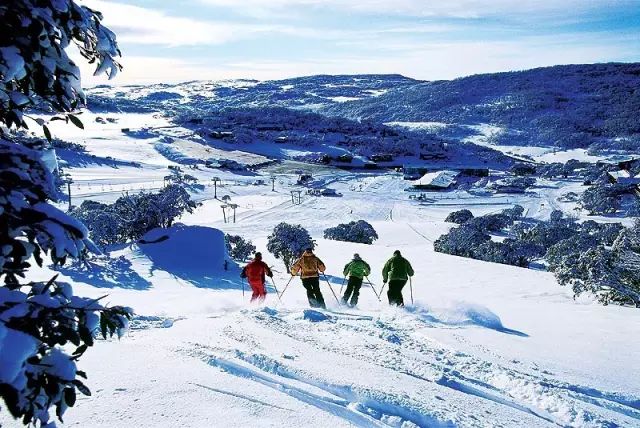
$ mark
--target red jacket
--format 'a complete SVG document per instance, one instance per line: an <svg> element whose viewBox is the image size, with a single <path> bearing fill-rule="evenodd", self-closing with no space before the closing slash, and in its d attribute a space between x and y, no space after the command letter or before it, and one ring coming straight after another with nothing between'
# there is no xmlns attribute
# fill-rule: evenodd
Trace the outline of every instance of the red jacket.
<svg viewBox="0 0 640 428"><path fill-rule="evenodd" d="M268 265L261 260L255 260L255 259L245 266L241 274L241 278L246 278L250 284L255 284L259 285L264 284L266 280L265 276L273 277L273 275Z"/></svg>

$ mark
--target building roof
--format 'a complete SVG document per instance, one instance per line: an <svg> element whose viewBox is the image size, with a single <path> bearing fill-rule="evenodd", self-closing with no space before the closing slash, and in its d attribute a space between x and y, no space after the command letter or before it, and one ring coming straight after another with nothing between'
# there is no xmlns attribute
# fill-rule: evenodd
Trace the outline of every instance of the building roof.
<svg viewBox="0 0 640 428"><path fill-rule="evenodd" d="M629 172L630 171L623 170L619 170L617 171L609 171L608 174L613 178L617 180L621 179L630 178L631 176Z"/></svg>
<svg viewBox="0 0 640 428"><path fill-rule="evenodd" d="M420 179L412 181L413 186L430 186L435 187L446 188L454 184L459 174L459 171L446 170L441 171L429 173L424 174Z"/></svg>
<svg viewBox="0 0 640 428"><path fill-rule="evenodd" d="M625 185L640 185L640 176L631 176L630 172L622 169L618 171L612 171L608 172L609 176L613 178L615 181L617 183Z"/></svg>

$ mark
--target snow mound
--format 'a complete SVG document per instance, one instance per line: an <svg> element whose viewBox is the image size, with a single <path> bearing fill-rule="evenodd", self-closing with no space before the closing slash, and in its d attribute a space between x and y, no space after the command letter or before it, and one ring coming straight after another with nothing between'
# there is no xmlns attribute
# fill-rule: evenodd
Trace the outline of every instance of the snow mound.
<svg viewBox="0 0 640 428"><path fill-rule="evenodd" d="M138 244L140 251L152 262L152 270L162 270L200 287L228 288L230 284L237 289L237 265L228 259L223 232L217 229L199 226L188 226L181 224L166 229L158 228L154 229L145 234Z"/></svg>
<svg viewBox="0 0 640 428"><path fill-rule="evenodd" d="M449 312L442 314L445 322L446 321L452 324L458 324L462 325L469 324L477 325L496 330L500 330L504 329L501 319L494 313L487 308L479 305L460 303L451 308Z"/></svg>
<svg viewBox="0 0 640 428"><path fill-rule="evenodd" d="M417 305L405 308L410 312L415 314L422 320L433 324L437 324L455 327L470 326L475 326L523 337L528 337L526 333L511 329L504 326L499 316L484 306L462 302L457 302L443 308L430 308L425 306Z"/></svg>

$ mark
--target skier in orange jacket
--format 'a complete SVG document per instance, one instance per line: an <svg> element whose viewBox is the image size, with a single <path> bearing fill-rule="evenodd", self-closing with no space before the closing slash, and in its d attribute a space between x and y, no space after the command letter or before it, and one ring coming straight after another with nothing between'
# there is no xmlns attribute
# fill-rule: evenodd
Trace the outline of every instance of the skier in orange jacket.
<svg viewBox="0 0 640 428"><path fill-rule="evenodd" d="M326 269L324 264L313 252L313 248L308 248L302 255L293 265L291 268L291 275L295 276L300 274L302 281L302 283L306 290L308 299L310 306L314 308L318 307L326 309L325 302L319 286L319 277Z"/></svg>

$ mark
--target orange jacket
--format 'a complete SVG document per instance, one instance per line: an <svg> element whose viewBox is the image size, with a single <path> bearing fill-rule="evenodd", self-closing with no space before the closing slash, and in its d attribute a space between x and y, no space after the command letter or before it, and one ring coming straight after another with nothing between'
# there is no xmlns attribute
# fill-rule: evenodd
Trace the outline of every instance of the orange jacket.
<svg viewBox="0 0 640 428"><path fill-rule="evenodd" d="M291 268L291 274L294 276L300 274L301 278L305 278L318 277L320 272L324 272L326 268L323 262L316 256L312 252L305 251L301 257L295 262Z"/></svg>

